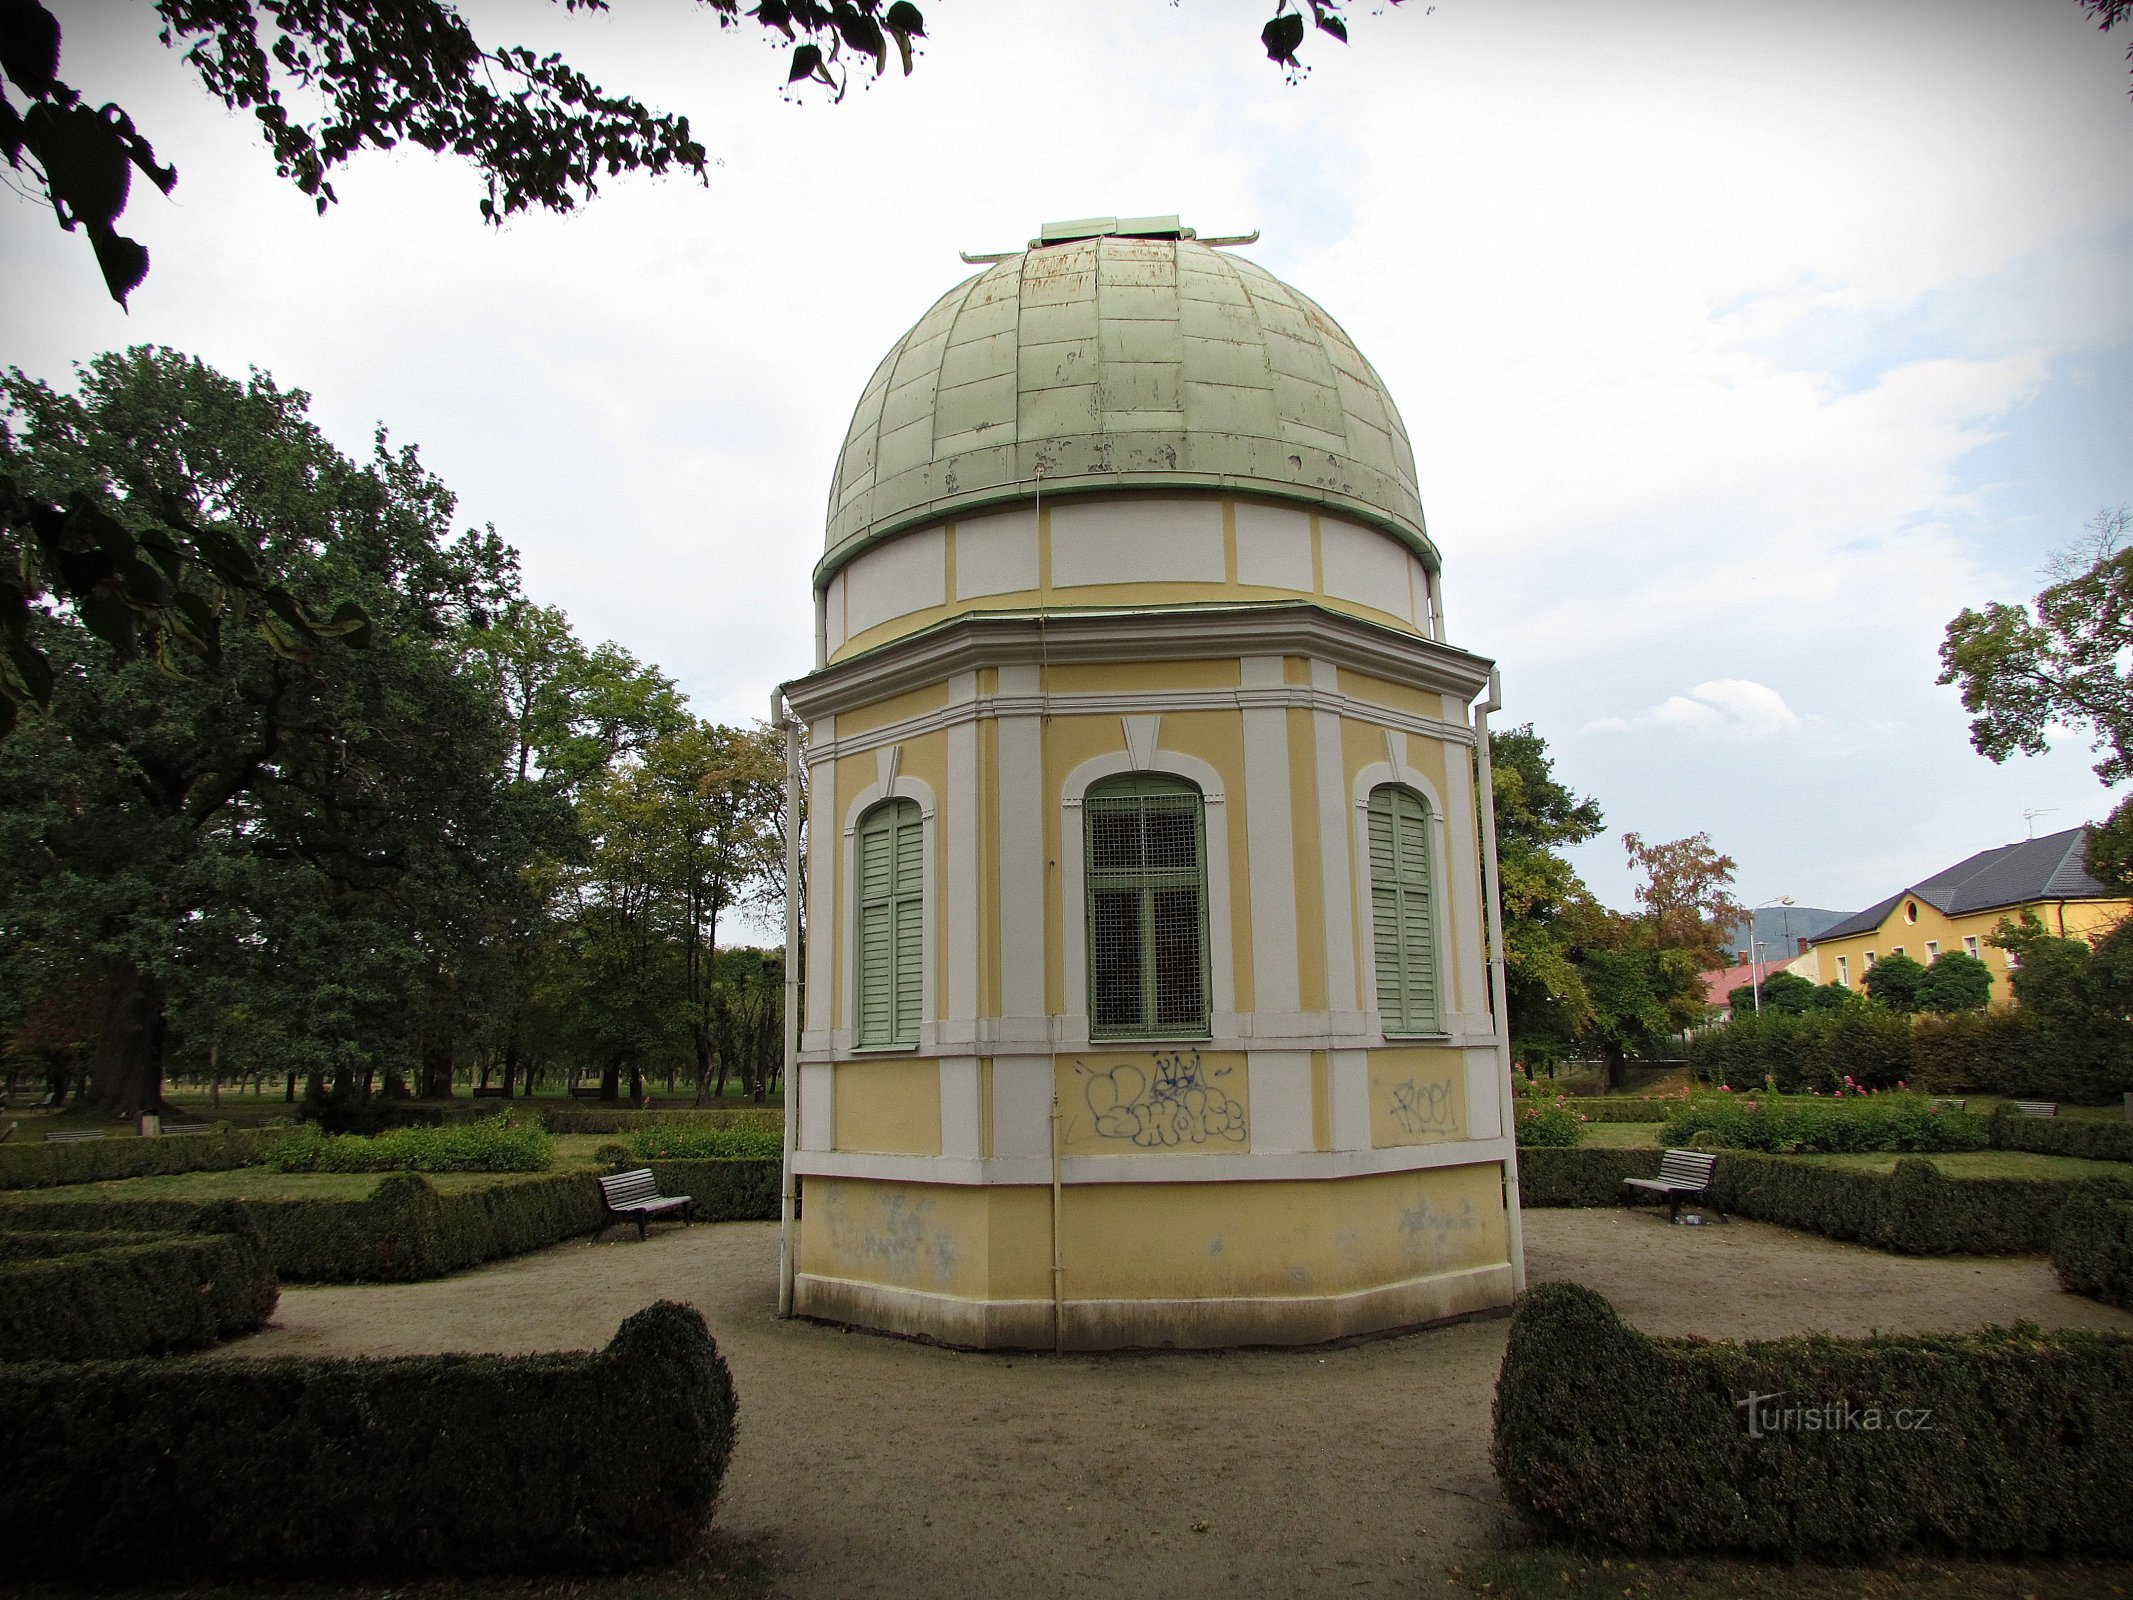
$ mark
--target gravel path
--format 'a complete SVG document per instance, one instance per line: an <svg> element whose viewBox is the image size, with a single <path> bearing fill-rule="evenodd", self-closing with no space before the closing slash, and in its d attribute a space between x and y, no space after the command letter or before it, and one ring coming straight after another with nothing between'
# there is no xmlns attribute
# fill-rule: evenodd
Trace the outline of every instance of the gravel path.
<svg viewBox="0 0 2133 1600"><path fill-rule="evenodd" d="M967 1354L774 1318L776 1229L767 1224L665 1229L642 1245L625 1229L428 1284L287 1289L272 1327L223 1349L229 1354L384 1354L598 1347L626 1314L663 1295L701 1308L733 1369L743 1406L741 1439L717 1519L723 1530L768 1540L791 1599L1269 1595L1410 1595L1446 1592L1445 1569L1491 1537L1504 1512L1488 1463L1490 1405L1506 1324L1500 1317L1327 1350L1046 1357ZM1756 1223L1669 1228L1660 1212L1530 1211L1525 1232L1532 1279L1573 1278L1595 1287L1647 1332L1759 1338L1794 1332L1955 1329L2013 1320L2133 1331L2133 1316L2062 1292L2041 1259L1905 1259Z"/></svg>

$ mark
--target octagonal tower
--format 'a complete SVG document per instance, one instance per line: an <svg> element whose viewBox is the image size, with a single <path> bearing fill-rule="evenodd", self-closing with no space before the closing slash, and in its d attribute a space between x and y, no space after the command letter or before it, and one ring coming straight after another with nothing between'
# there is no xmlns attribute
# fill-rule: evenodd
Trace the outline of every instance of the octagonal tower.
<svg viewBox="0 0 2133 1600"><path fill-rule="evenodd" d="M836 469L817 593L817 670L782 690L804 733L809 806L804 1011L789 1106L805 1211L789 1244L791 1305L801 1314L979 1347L1304 1344L1507 1305L1520 1276L1507 1055L1492 1023L1476 801L1477 717L1491 663L1444 642L1438 555L1425 530L1408 439L1384 384L1330 316L1260 268L1163 218L1058 224L951 290L888 352L861 397Z"/></svg>

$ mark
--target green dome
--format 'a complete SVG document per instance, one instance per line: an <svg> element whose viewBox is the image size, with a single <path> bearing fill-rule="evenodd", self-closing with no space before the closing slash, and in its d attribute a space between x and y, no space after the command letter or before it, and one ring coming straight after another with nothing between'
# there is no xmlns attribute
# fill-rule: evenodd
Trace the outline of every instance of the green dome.
<svg viewBox="0 0 2133 1600"><path fill-rule="evenodd" d="M815 575L819 585L860 550L911 528L1029 497L1040 475L1045 497L1094 491L1196 489L1260 495L1339 512L1394 535L1435 569L1439 560L1426 535L1410 446L1391 395L1346 334L1317 304L1247 260L1184 236L1129 237L1108 234L1039 245L1002 258L944 295L881 361L858 404L838 460L827 516L827 552Z"/></svg>

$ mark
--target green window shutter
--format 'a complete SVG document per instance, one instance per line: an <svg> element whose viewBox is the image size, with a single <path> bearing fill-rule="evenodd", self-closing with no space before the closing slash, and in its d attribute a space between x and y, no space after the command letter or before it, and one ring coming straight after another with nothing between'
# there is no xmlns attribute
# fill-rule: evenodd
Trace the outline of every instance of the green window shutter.
<svg viewBox="0 0 2133 1600"><path fill-rule="evenodd" d="M1083 802L1091 1033L1098 1037L1204 1037L1208 1027L1207 943L1203 811L1199 790L1179 780L1143 774L1107 782L1090 791Z"/></svg>
<svg viewBox="0 0 2133 1600"><path fill-rule="evenodd" d="M1428 808L1420 796L1402 786L1386 785L1372 790L1368 805L1372 922L1379 1013L1387 1033L1407 1034L1435 1032L1439 1026L1431 883Z"/></svg>
<svg viewBox="0 0 2133 1600"><path fill-rule="evenodd" d="M895 800L873 808L862 821L858 835L857 1041L862 1048L917 1044L923 988L923 851L920 814L915 802Z"/></svg>

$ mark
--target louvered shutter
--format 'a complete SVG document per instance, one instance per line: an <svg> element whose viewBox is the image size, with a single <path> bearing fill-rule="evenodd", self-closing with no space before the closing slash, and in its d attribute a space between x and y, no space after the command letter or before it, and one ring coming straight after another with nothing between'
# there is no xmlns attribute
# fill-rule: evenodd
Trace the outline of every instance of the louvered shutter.
<svg viewBox="0 0 2133 1600"><path fill-rule="evenodd" d="M858 1043L865 1048L917 1044L923 981L923 854L919 810L913 802L899 800L874 808L861 823L858 842L859 891L857 969Z"/></svg>
<svg viewBox="0 0 2133 1600"><path fill-rule="evenodd" d="M1402 1034L1435 1032L1439 1026L1431 886L1428 808L1418 795L1404 787L1386 785L1372 791L1368 808L1372 917L1379 1012L1386 1032Z"/></svg>

